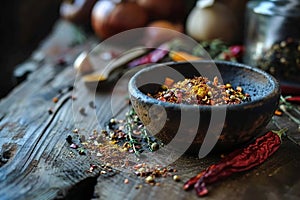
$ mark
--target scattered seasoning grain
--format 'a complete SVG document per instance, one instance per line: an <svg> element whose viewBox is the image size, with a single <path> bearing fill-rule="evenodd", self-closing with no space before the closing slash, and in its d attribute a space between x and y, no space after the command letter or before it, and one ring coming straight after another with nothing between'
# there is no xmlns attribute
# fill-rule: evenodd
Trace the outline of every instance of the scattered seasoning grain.
<svg viewBox="0 0 300 200"><path fill-rule="evenodd" d="M89 105L91 108L96 108L96 107L93 101L91 101L90 100Z"/></svg>
<svg viewBox="0 0 300 200"><path fill-rule="evenodd" d="M154 179L153 176L147 176L145 180L146 183L152 183L156 181Z"/></svg>
<svg viewBox="0 0 300 200"><path fill-rule="evenodd" d="M151 150L154 151L158 150L159 149L159 145L155 142L151 144Z"/></svg>
<svg viewBox="0 0 300 200"><path fill-rule="evenodd" d="M79 155L86 155L85 150L86 149L80 148L78 150Z"/></svg>
<svg viewBox="0 0 300 200"><path fill-rule="evenodd" d="M135 189L140 189L144 186L140 185L135 186Z"/></svg>
<svg viewBox="0 0 300 200"><path fill-rule="evenodd" d="M173 178L174 181L179 182L181 180L180 176L176 175L174 175Z"/></svg>
<svg viewBox="0 0 300 200"><path fill-rule="evenodd" d="M52 108L50 108L49 107L48 112L49 115L53 114L53 112Z"/></svg>
<svg viewBox="0 0 300 200"><path fill-rule="evenodd" d="M69 146L71 147L69 148L76 149L79 147L75 144L73 143Z"/></svg>
<svg viewBox="0 0 300 200"><path fill-rule="evenodd" d="M174 81L173 79L167 77L165 80L164 85L167 87L171 87L173 85Z"/></svg>
<svg viewBox="0 0 300 200"><path fill-rule="evenodd" d="M79 139L81 143L85 142L86 140L84 135L79 135Z"/></svg>
<svg viewBox="0 0 300 200"><path fill-rule="evenodd" d="M71 98L73 100L77 100L77 97L72 95Z"/></svg>
<svg viewBox="0 0 300 200"><path fill-rule="evenodd" d="M79 131L76 127L72 132L77 134Z"/></svg>
<svg viewBox="0 0 300 200"><path fill-rule="evenodd" d="M72 142L72 138L69 134L66 139L66 141L70 144L74 143Z"/></svg>
<svg viewBox="0 0 300 200"><path fill-rule="evenodd" d="M84 116L86 116L87 115L85 109L86 108L81 107L79 110L80 114Z"/></svg>
<svg viewBox="0 0 300 200"><path fill-rule="evenodd" d="M128 178L127 180L126 178L124 181L124 184L128 184L129 182Z"/></svg>
<svg viewBox="0 0 300 200"><path fill-rule="evenodd" d="M67 65L67 60L66 62L65 58L59 58L57 61L57 65L59 66L63 66L62 67Z"/></svg>
<svg viewBox="0 0 300 200"><path fill-rule="evenodd" d="M177 171L172 166L164 167L160 165L147 164L143 162L141 164L139 158L132 155L128 156L127 153L135 153L133 149L133 143L135 147L135 150L142 154L145 150L150 153L162 146L162 143L148 133L144 126L137 116L134 110L131 108L126 114L125 119L121 119L111 118L106 124L106 129L101 131L93 130L82 145L93 155L97 156L98 160L106 164L101 165L102 170L100 170L100 174L112 172L112 167L119 167L131 169L134 174L144 181L144 182L154 186L158 185L156 179L164 178L173 176L172 173ZM130 139L127 127L125 126L131 126L131 139ZM141 188L137 185L137 189ZM151 178L146 178L150 176Z"/></svg>
<svg viewBox="0 0 300 200"><path fill-rule="evenodd" d="M58 97L53 97L52 100L53 103L57 103L59 101Z"/></svg>
<svg viewBox="0 0 300 200"><path fill-rule="evenodd" d="M95 168L96 170L97 166L93 164L90 164L90 168L89 168L88 172L92 173L94 170Z"/></svg>
<svg viewBox="0 0 300 200"><path fill-rule="evenodd" d="M275 113L273 113L277 116L282 116L282 112L279 110L275 110Z"/></svg>

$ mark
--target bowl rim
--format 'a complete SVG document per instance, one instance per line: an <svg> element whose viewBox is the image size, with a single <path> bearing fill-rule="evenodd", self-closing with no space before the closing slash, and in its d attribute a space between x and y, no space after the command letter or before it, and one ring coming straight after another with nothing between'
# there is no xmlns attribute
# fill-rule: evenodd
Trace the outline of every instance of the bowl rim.
<svg viewBox="0 0 300 200"><path fill-rule="evenodd" d="M271 99L275 96L279 97L281 92L278 80L270 74L266 72L261 69L244 64L230 61L206 60L199 60L197 61L191 61L171 62L157 63L150 66L144 68L140 70L131 77L128 83L128 89L129 95L137 98L144 102L148 102L148 103L160 105L167 108L172 108L177 107L181 109L190 109L201 108L201 110L211 110L211 108L216 109L224 109L224 108L233 110L248 107L252 107L255 105L260 105L262 101L264 101L267 99ZM166 102L161 101L149 96L144 93L137 87L136 82L137 77L146 72L165 66L170 66L174 65L185 64L201 63L206 64L225 65L237 67L246 69L262 75L267 78L274 87L267 95L248 102L244 102L240 104L228 104L213 106L215 105L208 105L186 104L181 104Z"/></svg>

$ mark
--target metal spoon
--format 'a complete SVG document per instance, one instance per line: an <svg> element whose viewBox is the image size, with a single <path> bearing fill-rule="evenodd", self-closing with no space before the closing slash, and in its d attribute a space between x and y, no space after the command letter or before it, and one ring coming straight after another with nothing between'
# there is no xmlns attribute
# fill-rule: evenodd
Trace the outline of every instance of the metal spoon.
<svg viewBox="0 0 300 200"><path fill-rule="evenodd" d="M138 57L139 57L147 53L148 49L141 47L136 47L128 51L121 53L117 57L113 58L106 56L106 58L99 56L100 54L97 55L85 52L82 52L77 58L74 63L74 67L82 74L83 74L83 78L84 82L92 83L97 81L97 83L106 81L112 78L111 76L121 72L126 68L126 64Z"/></svg>

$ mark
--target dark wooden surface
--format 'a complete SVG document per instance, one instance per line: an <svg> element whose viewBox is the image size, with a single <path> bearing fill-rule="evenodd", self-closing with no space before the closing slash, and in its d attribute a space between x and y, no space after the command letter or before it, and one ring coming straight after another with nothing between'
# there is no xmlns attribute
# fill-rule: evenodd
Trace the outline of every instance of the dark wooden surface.
<svg viewBox="0 0 300 200"><path fill-rule="evenodd" d="M70 148L66 138L69 134L74 138L81 136L88 138L94 130L100 131L107 120L114 115L121 118L128 107L127 102L126 78L115 87L115 91L95 92L92 88L87 88L72 67L72 63L79 52L91 48L97 43L96 39L90 38L79 45L70 48L71 43L78 38L77 34L71 34L72 30L68 24L60 21L55 30L36 52L25 64L34 69L27 79L11 92L7 98L0 101L0 199L6 200L17 199L199 199L193 191L186 192L182 190L183 182L220 158L218 154L201 159L183 156L170 164L179 171L175 173L181 176L181 182L174 182L171 177L157 179L161 186L152 186L145 183L144 179L136 176L131 169L117 165L105 174L100 172L106 169L103 165L108 161L96 156L91 149L86 149L86 155L80 155L78 151ZM245 173L237 174L214 185L213 189L206 199L300 199L300 161L299 134L298 127L285 116L274 118L280 127L289 127L289 132L290 139L284 138L281 148L269 159L261 165ZM60 31L70 29L69 37L75 39L61 42L60 37ZM116 156L121 163L129 159L135 159L132 154L127 153ZM88 172L91 163L100 166L92 172ZM58 95L62 93L57 103L52 102L52 98ZM96 104L96 109L89 105L92 100ZM274 125L270 122L268 129L275 129ZM61 59L67 61L67 65L62 65ZM164 163L165 160L157 158L157 162ZM73 129L78 129L80 133L74 134ZM136 185L142 185L142 188L136 189ZM76 87L72 90L68 90L72 85ZM129 180L128 184L124 183L125 178ZM49 114L49 108L54 112ZM84 109L84 113L79 111Z"/></svg>

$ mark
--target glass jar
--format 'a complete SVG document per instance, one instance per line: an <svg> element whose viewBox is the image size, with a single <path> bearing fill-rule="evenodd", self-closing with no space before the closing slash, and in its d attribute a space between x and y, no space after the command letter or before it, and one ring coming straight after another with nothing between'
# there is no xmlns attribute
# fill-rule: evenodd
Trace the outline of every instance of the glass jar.
<svg viewBox="0 0 300 200"><path fill-rule="evenodd" d="M258 67L270 73L280 80L280 82L288 82L300 84L300 0L252 0L247 3L246 18L246 32L245 43L246 51L244 61L247 64Z"/></svg>

